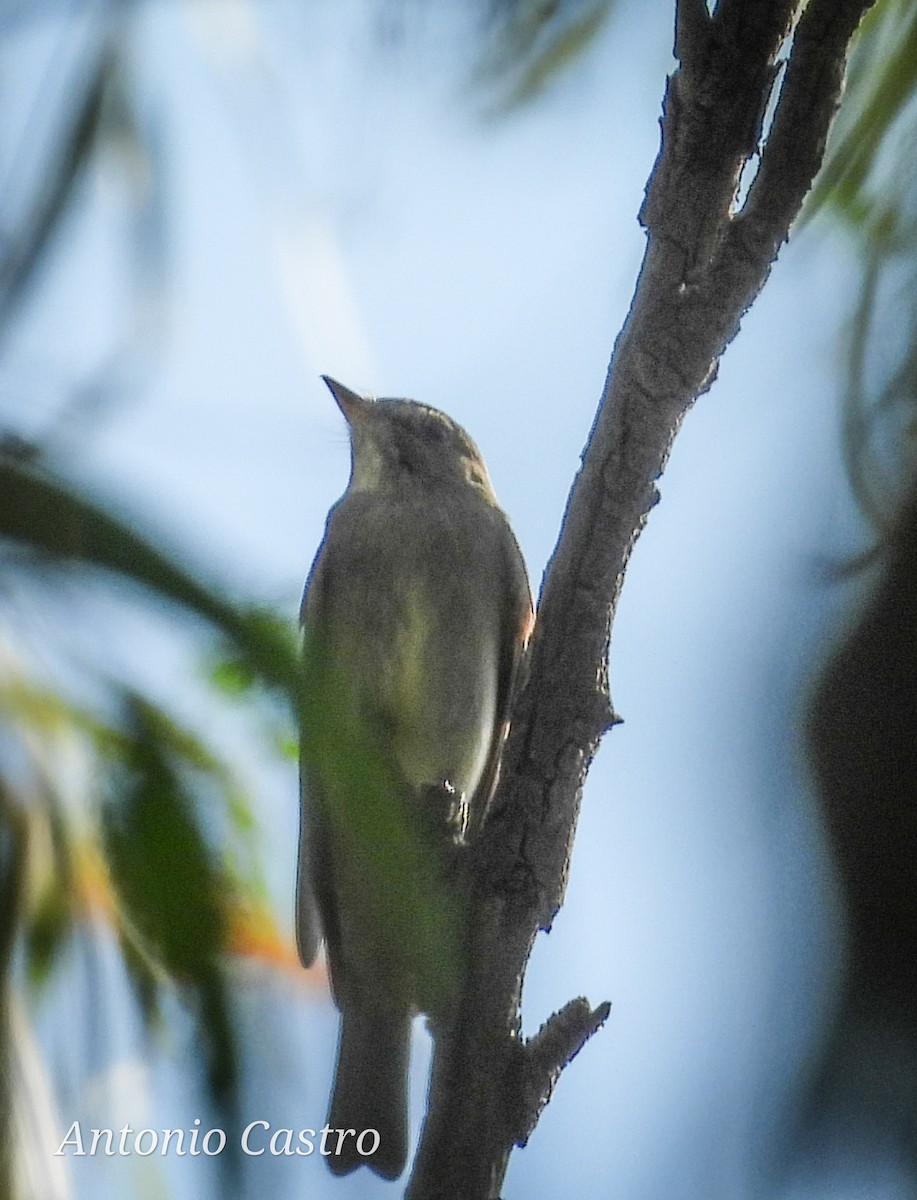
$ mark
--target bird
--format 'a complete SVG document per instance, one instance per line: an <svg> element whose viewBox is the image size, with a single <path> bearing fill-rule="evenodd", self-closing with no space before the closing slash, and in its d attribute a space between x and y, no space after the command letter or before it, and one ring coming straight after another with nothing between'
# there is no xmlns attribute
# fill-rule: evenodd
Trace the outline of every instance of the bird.
<svg viewBox="0 0 917 1200"><path fill-rule="evenodd" d="M408 399L366 397L322 375L347 423L352 454L348 487L329 513L324 535L308 576L301 609L305 684L300 745L301 807L295 926L300 961L309 967L324 940L331 990L342 1017L329 1117L329 1169L343 1175L362 1165L391 1180L402 1174L407 1158L407 1087L411 1024L415 1014L440 1012L453 1001L461 966L460 904L450 857L472 843L482 826L497 779L513 695L519 685L535 614L523 554L496 497L480 450L460 425L438 409Z"/></svg>

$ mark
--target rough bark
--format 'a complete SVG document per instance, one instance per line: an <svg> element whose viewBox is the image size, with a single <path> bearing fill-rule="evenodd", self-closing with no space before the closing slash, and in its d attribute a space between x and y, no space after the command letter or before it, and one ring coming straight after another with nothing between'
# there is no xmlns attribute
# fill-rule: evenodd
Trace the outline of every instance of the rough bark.
<svg viewBox="0 0 917 1200"><path fill-rule="evenodd" d="M811 0L800 15L800 0L719 0L711 16L703 0L680 0L676 7L676 70L666 83L660 148L640 216L647 232L646 251L628 318L617 340L597 414L569 499L560 539L545 575L525 688L517 699L500 788L474 854L469 936L472 961L455 1027L438 1037L426 1124L407 1196L412 1200L498 1200L510 1152L529 1137L562 1069L608 1016L608 1004L593 1009L583 998L569 1003L527 1041L521 1036L520 999L524 970L537 931L548 929L562 902L584 778L603 734L616 721L608 689L607 659L612 621L631 550L658 498L656 486L682 420L697 397L711 386L721 356L767 277L821 162L829 127L840 100L848 44L871 0ZM743 169L758 155L757 170L741 208L736 200ZM776 109L762 145L765 114L782 70ZM777 57L792 32L783 67Z"/></svg>

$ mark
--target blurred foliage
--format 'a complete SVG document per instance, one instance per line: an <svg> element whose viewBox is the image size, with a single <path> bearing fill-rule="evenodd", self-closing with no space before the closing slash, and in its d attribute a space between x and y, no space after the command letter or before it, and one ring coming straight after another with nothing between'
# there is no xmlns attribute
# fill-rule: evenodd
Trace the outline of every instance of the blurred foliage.
<svg viewBox="0 0 917 1200"><path fill-rule="evenodd" d="M487 38L475 77L476 85L491 94L490 107L495 114L505 114L533 101L545 93L564 71L580 63L615 9L615 0L491 0L487 13Z"/></svg>
<svg viewBox="0 0 917 1200"><path fill-rule="evenodd" d="M0 537L24 547L47 562L80 564L106 570L194 612L222 631L232 642L240 659L253 673L295 698L298 675L295 664L294 639L287 623L261 610L239 609L115 515L81 495L40 464L0 454Z"/></svg>
<svg viewBox="0 0 917 1200"><path fill-rule="evenodd" d="M229 889L196 817L192 789L184 777L191 764L196 773L204 769L200 754L189 760L187 736L166 715L139 696L127 695L123 762L110 783L112 798L103 812L106 857L123 912L121 939L127 951L144 950L126 956L145 1008L150 1011L155 1000L158 970L193 991L201 1006L200 1032L205 1048L212 1094L223 1112L230 1110L236 1082L236 1057L226 984L220 969L219 954L226 945L226 916Z"/></svg>
<svg viewBox="0 0 917 1200"><path fill-rule="evenodd" d="M0 332L6 328L17 304L21 302L23 292L32 280L70 203L100 138L103 105L114 60L111 47L106 45L101 50L97 66L60 137L60 144L50 158L49 169L32 205L26 208L18 229L4 240L0 254Z"/></svg>
<svg viewBox="0 0 917 1200"><path fill-rule="evenodd" d="M831 137L829 154L807 206L810 213L828 204L855 227L881 220L886 206L877 204L875 167L890 153L886 137L901 118L911 130L916 116L912 104L917 77L917 4L912 0L886 0L875 5L863 21L850 62L844 105Z"/></svg>
<svg viewBox="0 0 917 1200"><path fill-rule="evenodd" d="M912 1194L917 1178L917 976L917 738L917 659L917 157L917 1L880 0L865 20L852 57L846 97L829 143L826 162L805 214L833 218L852 241L858 254L859 278L847 332L843 440L849 475L861 507L876 531L876 546L867 559L874 569L858 612L819 670L807 712L807 745L843 899L847 951L842 991L804 1090L796 1134L802 1152L813 1162L843 1131L852 1160L877 1162L884 1156L903 1176L901 1187Z"/></svg>
<svg viewBox="0 0 917 1200"><path fill-rule="evenodd" d="M416 805L374 723L366 720L359 707L349 701L354 690L338 662L326 651L319 633L308 629L304 657L305 694L303 700L303 762L311 802L312 840L322 860L330 859L334 866L324 865L341 905L337 915L342 945L360 947L360 963L349 962L348 973L371 975L387 994L402 996L427 1015L446 1012L459 984L460 890L443 874L441 845L448 834L446 823L418 826Z"/></svg>
<svg viewBox="0 0 917 1200"><path fill-rule="evenodd" d="M28 828L27 855L30 882L23 907L4 907L4 938L24 941L27 977L33 988L47 982L67 940L78 925L102 921L116 933L144 1015L155 1024L164 987L185 996L197 1023L211 1097L218 1110L231 1117L237 1095L237 1058L227 954L254 954L273 965L292 966L293 954L276 929L259 876L245 878L217 866L221 826L232 839L251 840L256 828L247 800L230 767L172 715L126 687L109 684L108 717L35 683L9 660L0 674L0 705L6 718L0 765L4 823L20 822ZM115 517L35 466L0 457L0 558L7 578L34 570L104 572L206 618L250 672L285 697L292 711L298 704L297 645L289 624L270 614L236 608ZM54 769L62 741L77 744L87 765L88 794L71 796ZM16 747L30 769L16 771Z"/></svg>
<svg viewBox="0 0 917 1200"><path fill-rule="evenodd" d="M809 701L806 725L807 744L844 901L847 946L843 985L799 1110L798 1138L812 1160L844 1129L851 1154L865 1162L883 1155L902 1169L909 1181L900 1194L913 1194L917 1184L917 735L917 477L880 547L869 595L820 668Z"/></svg>
<svg viewBox="0 0 917 1200"><path fill-rule="evenodd" d="M861 280L848 333L844 444L850 475L864 511L879 529L889 530L917 469L917 159L912 148L917 144L917 1L886 0L877 4L865 20L851 61L846 98L831 138L826 162L807 207L807 218L818 212L833 214L854 239L860 258Z"/></svg>
<svg viewBox="0 0 917 1200"><path fill-rule="evenodd" d="M472 25L470 99L482 104L486 115L496 118L508 116L543 97L566 73L578 67L618 7L617 0L466 0L464 7ZM402 46L418 31L434 7L415 0L384 0L373 8L375 42L380 51Z"/></svg>
<svg viewBox="0 0 917 1200"><path fill-rule="evenodd" d="M284 970L296 966L290 941L278 930L257 865L257 829L248 800L231 766L172 714L123 683L107 681L104 712L30 678L29 669L10 654L0 656L0 846L20 846L21 900L4 904L0 926L4 962L3 995L48 986L68 944L84 944L73 935L106 926L115 935L147 1028L156 1030L165 993L181 997L196 1026L201 1063L212 1104L226 1126L234 1127L240 1086L232 959L241 955ZM270 613L235 606L107 510L94 504L35 462L0 457L0 567L7 582L19 576L27 595L30 574L107 578L114 589L128 582L139 596L155 596L204 619L230 649L225 653L286 702L290 730L299 704L298 646L290 623ZM2 882L9 891L15 874L7 860ZM15 947L23 948L23 973L15 970ZM230 864L239 859L255 866L242 874ZM8 1126L16 1099L7 1097L5 1121ZM231 1171L236 1157L228 1154L220 1164Z"/></svg>

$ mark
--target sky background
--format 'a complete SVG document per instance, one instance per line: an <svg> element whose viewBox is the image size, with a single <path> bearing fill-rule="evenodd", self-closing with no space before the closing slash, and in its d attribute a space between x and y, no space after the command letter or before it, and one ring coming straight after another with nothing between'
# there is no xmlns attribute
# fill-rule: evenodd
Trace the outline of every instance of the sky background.
<svg viewBox="0 0 917 1200"><path fill-rule="evenodd" d="M673 64L671 7L623 0L590 51L540 99L512 114L495 114L487 87L471 85L476 43L458 8L414 22L413 11L353 3L162 2L134 16L130 84L153 156L146 164L114 149L97 167L0 361L0 393L19 428L53 432L66 471L233 589L294 612L329 509L346 484L350 458L342 419L319 374L380 395L407 395L446 410L473 434L520 540L537 593L645 244L635 217L656 152L663 78ZM807 678L848 594L826 574L862 543L839 453L844 322L855 295L854 264L845 243L818 225L791 242L725 358L715 385L688 416L661 484L662 497L633 555L614 628L611 660L612 698L625 723L606 737L587 782L565 908L534 952L523 999L528 1034L575 994L614 1004L608 1024L564 1074L528 1148L512 1155L505 1197L625 1196L630 1200L738 1200L760 1192L772 1137L829 1008L838 930L801 754L800 717ZM236 748L255 799L267 878L284 929L291 926L296 816L295 767L270 761L238 714L219 712L194 680L193 638L170 614L139 614L90 594L74 628L86 654L145 681L208 736ZM194 1050L178 1006L151 1067L139 1061L140 1036L111 946L97 947L105 1000L77 962L62 967L72 1001L64 1017L58 1000L40 1013L39 1035L60 1063L93 1010L111 1035L106 1063L67 1069L57 1099L60 1122L186 1127L205 1107L179 1064ZM324 1123L337 1019L327 995L302 980L243 970L247 1046L269 1077L243 1099L243 1115L296 1129ZM99 42L91 4L10 23L0 44L6 108L2 172L25 196L56 112ZM74 1197L219 1193L219 1176L208 1162L71 1160ZM318 1158L288 1162L263 1157L244 1164L258 1195L380 1198L400 1191L365 1174L334 1182ZM894 1179L872 1178L866 1191L828 1159L796 1173L778 1193L790 1197L896 1196ZM154 253L139 308L128 285L137 269L123 249L153 173L164 205L147 217ZM118 401L62 423L61 401L79 387L90 399L102 380ZM387 37L381 11L405 13L406 37ZM414 1111L423 1110L425 1046L414 1069ZM125 327L136 334L130 363L111 358Z"/></svg>

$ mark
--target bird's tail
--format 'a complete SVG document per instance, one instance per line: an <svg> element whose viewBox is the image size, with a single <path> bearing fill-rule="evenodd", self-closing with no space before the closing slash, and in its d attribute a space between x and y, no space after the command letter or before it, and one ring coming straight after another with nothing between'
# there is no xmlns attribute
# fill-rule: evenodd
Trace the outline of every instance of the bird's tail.
<svg viewBox="0 0 917 1200"><path fill-rule="evenodd" d="M346 1174L364 1164L383 1177L394 1180L403 1172L407 1154L407 1090L409 1043L411 1028L409 1012L402 1010L366 1010L345 1004L343 1011L335 1082L328 1123L331 1129L326 1144L332 1153L328 1160L330 1169L337 1175Z"/></svg>

